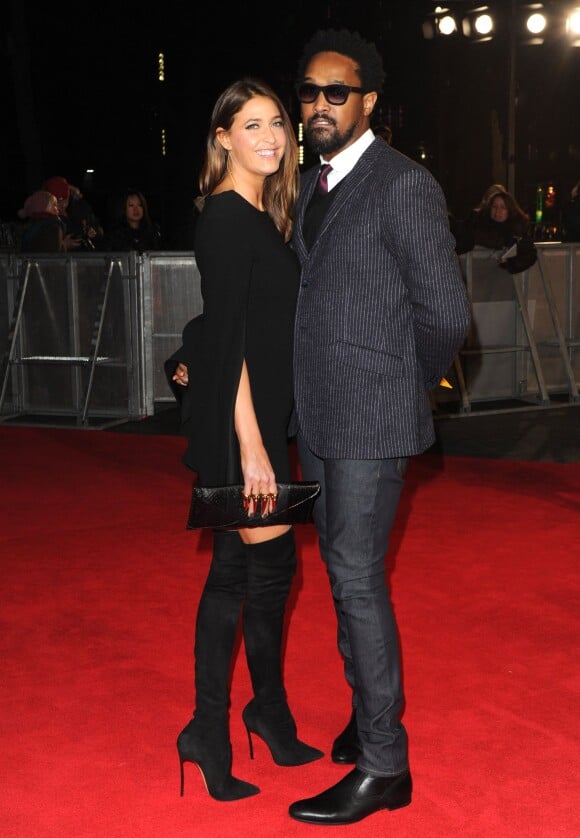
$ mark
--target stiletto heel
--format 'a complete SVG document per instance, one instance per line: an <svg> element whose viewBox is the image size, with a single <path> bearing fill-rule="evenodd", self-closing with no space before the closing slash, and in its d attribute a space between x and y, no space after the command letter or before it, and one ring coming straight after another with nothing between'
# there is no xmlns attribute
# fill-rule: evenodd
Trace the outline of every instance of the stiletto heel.
<svg viewBox="0 0 580 838"><path fill-rule="evenodd" d="M253 761L254 757L254 753L253 744L251 733L251 731L248 725L244 722L246 729L248 738L249 750L250 757Z"/></svg>
<svg viewBox="0 0 580 838"><path fill-rule="evenodd" d="M184 761L180 754L179 753L180 765L180 796L183 797L184 795Z"/></svg>
<svg viewBox="0 0 580 838"><path fill-rule="evenodd" d="M301 741L297 737L296 725L286 701L281 702L260 709L257 702L254 698L244 709L242 713L242 718L247 731L251 758L254 758L252 738L252 733L260 737L268 747L275 763L281 766L298 766L317 760L324 756L323 752Z"/></svg>
<svg viewBox="0 0 580 838"><path fill-rule="evenodd" d="M232 757L231 746L223 731L211 727L202 730L193 719L178 736L177 747L180 763L180 796L184 796L184 762L191 762L196 764L202 776L206 788L211 797L220 801L230 801L242 799L259 793L260 789L256 786L232 776L231 771Z"/></svg>

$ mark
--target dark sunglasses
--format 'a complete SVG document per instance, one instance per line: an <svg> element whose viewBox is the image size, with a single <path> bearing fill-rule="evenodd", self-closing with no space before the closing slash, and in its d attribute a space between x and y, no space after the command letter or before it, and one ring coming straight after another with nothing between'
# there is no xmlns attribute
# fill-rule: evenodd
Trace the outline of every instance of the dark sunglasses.
<svg viewBox="0 0 580 838"><path fill-rule="evenodd" d="M308 82L301 82L296 87L296 93L298 98L301 103L313 103L322 91L327 102L332 105L343 105L347 100L351 92L359 93L363 93L364 89L360 87L355 87L338 83L321 86Z"/></svg>

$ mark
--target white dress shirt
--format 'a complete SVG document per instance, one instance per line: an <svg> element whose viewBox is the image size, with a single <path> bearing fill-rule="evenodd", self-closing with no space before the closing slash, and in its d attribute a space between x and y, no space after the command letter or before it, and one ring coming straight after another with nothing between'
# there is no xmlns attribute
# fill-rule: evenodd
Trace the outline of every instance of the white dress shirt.
<svg viewBox="0 0 580 838"><path fill-rule="evenodd" d="M375 139L373 131L370 128L353 143L335 156L331 161L327 161L321 156L320 160L321 164L329 163L332 168L327 177L328 191L330 191L352 170L362 155Z"/></svg>

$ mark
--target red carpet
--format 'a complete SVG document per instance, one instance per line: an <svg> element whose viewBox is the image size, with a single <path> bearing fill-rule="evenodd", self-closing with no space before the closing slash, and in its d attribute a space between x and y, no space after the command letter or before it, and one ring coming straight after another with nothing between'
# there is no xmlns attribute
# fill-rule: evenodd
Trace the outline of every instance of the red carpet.
<svg viewBox="0 0 580 838"><path fill-rule="evenodd" d="M293 822L286 813L289 802L321 791L346 773L328 757L304 767L278 768L260 740L251 762L240 714L251 693L243 654L237 660L232 697L232 733L235 773L261 786L262 794L236 803L219 803L208 797L196 767L187 764L185 797L180 799L176 737L192 710L192 633L195 608L209 560L207 536L184 530L190 479L180 462L184 440L174 437L73 430L0 427L2 596L1 625L2 664L1 835L20 838L63 836L78 838L206 838L385 834L403 838L450 836L577 836L580 832L578 766L578 559L580 539L580 466L425 456L412 461L391 553L391 584L403 642L410 755L416 790L412 806L395 812L381 812L352 827L321 828ZM328 585L310 526L298 529L302 565L288 635L286 666L288 694L303 738L329 753L331 741L349 717L348 695L335 645L335 626Z"/></svg>

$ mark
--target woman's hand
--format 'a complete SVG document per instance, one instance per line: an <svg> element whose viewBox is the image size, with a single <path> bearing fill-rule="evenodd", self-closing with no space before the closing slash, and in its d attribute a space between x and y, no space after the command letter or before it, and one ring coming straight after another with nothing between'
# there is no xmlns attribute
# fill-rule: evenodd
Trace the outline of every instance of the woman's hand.
<svg viewBox="0 0 580 838"><path fill-rule="evenodd" d="M240 447L242 472L244 481L244 506L249 515L259 514L264 516L272 512L276 508L277 490L275 475L265 448L261 443Z"/></svg>
<svg viewBox="0 0 580 838"><path fill-rule="evenodd" d="M274 471L263 442L254 409L247 366L244 359L242 366L234 413L234 422L240 450L241 466L244 483L244 507L249 515L261 514L263 517L273 511L276 505L277 491Z"/></svg>
<svg viewBox="0 0 580 838"><path fill-rule="evenodd" d="M186 365L182 363L178 363L177 367L173 376L172 375L172 380L181 386L188 386L188 369Z"/></svg>
<svg viewBox="0 0 580 838"><path fill-rule="evenodd" d="M67 251L80 248L82 242L79 238L71 234L66 234L64 238L65 248Z"/></svg>

